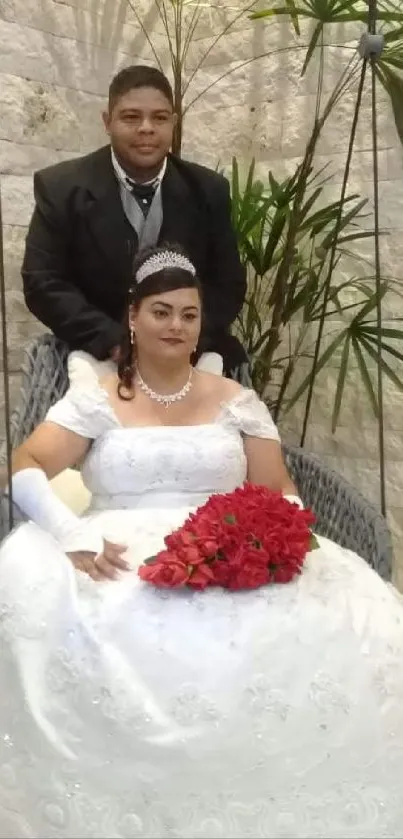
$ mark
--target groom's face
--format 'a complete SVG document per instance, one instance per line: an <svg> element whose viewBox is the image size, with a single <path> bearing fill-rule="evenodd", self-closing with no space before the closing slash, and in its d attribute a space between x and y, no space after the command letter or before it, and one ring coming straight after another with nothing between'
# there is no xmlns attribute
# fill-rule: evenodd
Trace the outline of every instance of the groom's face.
<svg viewBox="0 0 403 839"><path fill-rule="evenodd" d="M116 156L119 161L128 174L139 177L144 172L145 177L156 170L158 171L171 146L175 119L171 104L161 91L153 88L144 87L132 89L118 98L113 105L110 111L104 114L104 123Z"/></svg>

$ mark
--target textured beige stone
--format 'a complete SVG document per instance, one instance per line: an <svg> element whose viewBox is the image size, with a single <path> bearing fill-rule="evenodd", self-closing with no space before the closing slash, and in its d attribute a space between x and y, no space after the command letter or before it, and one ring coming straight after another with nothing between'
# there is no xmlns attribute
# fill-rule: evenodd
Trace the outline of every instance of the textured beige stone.
<svg viewBox="0 0 403 839"><path fill-rule="evenodd" d="M20 392L21 377L19 373L12 373L9 378L9 403L10 413L12 414L19 404ZM6 436L5 413L5 389L3 385L3 375L0 369L0 380L1 384L0 391L0 448L1 448Z"/></svg>
<svg viewBox="0 0 403 839"><path fill-rule="evenodd" d="M193 45L187 64L189 69L198 66L202 60L204 68L227 66L234 62L241 62L272 51L296 49L296 42L294 38L290 38L288 32L284 33L281 21L272 21L272 25L268 27L262 26L260 22L240 18L239 23L242 27L242 37L234 25L234 32L231 27L226 34L218 38L218 33L212 33L208 38L198 38ZM235 6L230 20L235 20L237 14ZM279 57L283 57L284 53L277 54L277 63L279 67Z"/></svg>
<svg viewBox="0 0 403 839"><path fill-rule="evenodd" d="M74 40L87 44L102 46L112 52L117 49L136 60L140 57L151 58L151 49L138 24L129 21L130 11L128 0L119 0L113 3L107 2L91 2L81 8L72 4L58 2L54 0L7 0L2 15L5 20L36 29L57 36ZM157 48L161 49L161 34L157 32L151 22L150 29Z"/></svg>
<svg viewBox="0 0 403 839"><path fill-rule="evenodd" d="M32 178L32 173L47 166L55 164L78 155L80 152L56 150L45 146L35 146L28 143L16 143L9 140L0 140L0 174L28 175Z"/></svg>
<svg viewBox="0 0 403 839"><path fill-rule="evenodd" d="M109 0L79 0L54 0L55 14L59 14L58 7L72 7L77 13L88 12L93 16L95 12L98 15L111 14ZM150 27L153 27L158 19L158 12L155 4L147 0L136 0L135 8L139 16L147 21ZM132 2L129 0L116 0L115 6L116 14L126 17L128 21L135 21L136 18L132 10ZM18 3L22 0L13 0Z"/></svg>
<svg viewBox="0 0 403 839"><path fill-rule="evenodd" d="M250 7L250 3L243 2L239 4L229 3L224 1L211 4L202 2L202 15L199 36L205 36L213 29L221 29L233 17L234 9L240 9ZM121 15L127 5L127 20L137 20L132 9L134 5L139 16L148 23L149 27L156 27L158 22L158 11L155 4L147 0L130 0L116 0L116 6ZM94 5L94 0L55 0L55 5L68 6L80 11L86 10L93 13L95 7L98 13L102 13L109 0L98 0ZM245 20L249 23L246 16L239 25L245 27ZM188 16L194 11L189 3ZM22 0L13 0L17 2ZM186 16L186 8L184 11Z"/></svg>
<svg viewBox="0 0 403 839"><path fill-rule="evenodd" d="M72 156L80 151L90 150L107 141L100 116L106 102L103 98L67 88L63 88L48 84L31 82L13 75L4 74L0 79L0 120L2 139L11 141L16 144L29 144L35 147L50 147L58 159L66 159L66 153L60 154L61 150L69 150ZM36 154L45 165L51 165L52 158L45 161L43 154ZM1 164L2 171L7 171L7 160Z"/></svg>
<svg viewBox="0 0 403 839"><path fill-rule="evenodd" d="M218 74L230 66L245 63L246 88L239 86L238 92L242 97L248 92L255 102L266 101L269 96L273 100L299 96L316 95L318 83L319 54L314 55L304 76L301 75L306 50L296 38L291 36L283 21L273 20L271 26L263 27L259 21L253 27L245 29L242 39L237 31L226 35L217 42L212 38L198 41L191 53L191 60L186 64L189 70L198 67L202 60L202 70L212 75ZM355 45L350 44L345 46L327 48L325 54L325 71L323 79L323 103L339 81L341 73L349 60ZM256 61L256 56L263 56L260 60ZM195 78L196 87L200 84Z"/></svg>
<svg viewBox="0 0 403 839"><path fill-rule="evenodd" d="M395 148L381 149L378 154L378 172L380 181L403 181L403 151L400 146ZM373 166L373 156L372 151L364 151L356 150L353 156L350 169L350 178L356 184L365 184L365 188L372 192ZM347 152L330 155L315 155L315 171L319 172L326 167L323 177L331 177L333 185L341 185L344 175ZM267 161L258 161L256 167L256 177L266 178L269 168L274 172L277 178L290 176L294 173L301 161L301 157L280 158Z"/></svg>
<svg viewBox="0 0 403 839"><path fill-rule="evenodd" d="M230 108L236 115L243 108L243 124L253 132L257 121L260 127L260 138L254 145L253 151L262 168L278 163L279 155L274 154L278 146L278 134L281 127L280 172L294 170L304 151L312 130L315 96L299 94L296 87L289 89L286 97L280 96L285 86L265 67L261 67L262 61L237 69L236 62L224 68L211 68L198 74L186 93L185 102L189 108L186 121L184 153L189 148L195 149L204 157L206 144L201 138L199 124L207 120L213 124L217 122L217 137L222 141L220 159L226 165L232 157L233 147L220 132L220 115L223 108ZM318 170L332 161L337 153L336 164L333 180L335 184L340 183L350 130L353 99L349 94L331 116L323 131L317 147L318 154L316 164ZM401 177L403 168L402 153L397 140L397 134L388 103L381 102L379 109L379 137L381 174L383 180ZM365 181L372 194L372 155L369 137L369 107L365 106L361 128L357 135L356 151L352 163L350 180L352 188ZM262 96L255 82L255 78L266 78ZM232 67L234 71L222 77ZM193 100L202 93L201 98ZM195 133L199 138L197 143ZM243 149L241 154L247 154Z"/></svg>
<svg viewBox="0 0 403 839"><path fill-rule="evenodd" d="M9 323L26 323L28 316L28 312L25 303L22 289L13 288L8 290L6 294L6 310Z"/></svg>
<svg viewBox="0 0 403 839"><path fill-rule="evenodd" d="M21 367L24 350L30 342L45 331L48 331L40 323L30 316L28 320L22 321L9 322L7 328L9 353L8 358L9 370L13 373L18 373ZM2 353L0 348L0 372L3 368Z"/></svg>
<svg viewBox="0 0 403 839"><path fill-rule="evenodd" d="M388 519L392 535L395 562L394 567L393 582L402 593L403 591L403 510L402 506L389 506L388 513Z"/></svg>
<svg viewBox="0 0 403 839"><path fill-rule="evenodd" d="M191 52L187 67L189 78L198 70L191 83L190 99L225 73L231 72L219 85L209 89L209 105L215 104L219 96L232 96L231 105L235 98L239 105L243 101L254 103L279 100L300 96L316 95L318 79L318 58L314 56L304 76L300 75L306 51L300 47L297 39L291 37L288 30L284 30L284 21L273 21L271 26L264 29L259 22L244 31L242 39L237 31L226 35L218 41L214 37L204 40L197 41ZM337 82L345 62L350 57L352 46L344 48L348 55L340 56L340 47L331 47L326 50L326 70L323 82L324 101Z"/></svg>
<svg viewBox="0 0 403 839"><path fill-rule="evenodd" d="M20 391L20 384L21 380L19 374L11 374L9 382L9 394L11 411L15 408L18 402ZM4 431L2 420L4 414L5 400L3 387L0 392L0 440L2 436Z"/></svg>
<svg viewBox="0 0 403 839"><path fill-rule="evenodd" d="M394 181L390 180L385 180L379 183L379 219L380 227L384 234L385 240L392 232L401 230L401 213L403 205L403 178ZM374 226L373 209L374 204L373 199L373 182L367 182L350 179L349 184L349 192L352 194L357 194L368 201L360 221L360 228L368 230L373 230ZM326 187L324 194L324 201L330 201L340 196L340 187L336 185Z"/></svg>
<svg viewBox="0 0 403 839"><path fill-rule="evenodd" d="M12 373L9 377L9 405L11 416L18 407L20 399L20 395L21 377L20 373ZM5 390L3 386L3 376L0 366L0 452L5 444L6 438L6 423L5 400L4 394ZM6 455L4 451L4 460L5 462Z"/></svg>
<svg viewBox="0 0 403 839"><path fill-rule="evenodd" d="M303 154L312 129L316 98L313 94L297 96L284 97L281 104L281 119L283 127L282 153L287 157L293 157ZM355 103L355 90L347 92L332 112L327 121L317 146L318 154L330 155L346 151L351 129L351 124ZM398 138L389 103L383 97L378 104L378 120L379 148L382 149L399 146ZM371 151L372 147L370 110L370 101L367 95L362 102L359 124L357 130L355 148L364 151Z"/></svg>
<svg viewBox="0 0 403 839"><path fill-rule="evenodd" d="M4 253L6 289L15 289L20 290L22 286L21 275L21 265L24 251L26 232L26 227L18 226L4 225L3 230L3 243Z"/></svg>
<svg viewBox="0 0 403 839"><path fill-rule="evenodd" d="M230 108L220 108L219 110L195 109L191 111L185 121L185 130L183 152L185 156L193 157L201 162L214 167L227 161L233 155L249 160L255 155L268 154L270 150L275 154L279 152L281 137L281 125L276 119L277 104L263 103L252 112L248 106L235 105ZM269 124L271 129L267 130Z"/></svg>
<svg viewBox="0 0 403 839"><path fill-rule="evenodd" d="M242 62L235 56L226 64L220 64L212 66L202 66L194 75L190 70L186 75L186 82L188 86L185 97L185 104L192 107L195 100L204 108L219 109L223 107L231 107L235 105L247 105L251 108L258 108L266 103L275 103L281 101L281 90L287 84L289 95L298 96L298 87L295 80L288 82L282 68L278 54L270 57L252 61Z"/></svg>
<svg viewBox="0 0 403 839"><path fill-rule="evenodd" d="M350 428L353 436L357 432L357 456L360 457L361 443L361 435L364 428L372 428L375 421L370 401L362 382L353 369L348 372L339 422L340 426ZM319 424L330 433L333 404L337 372L336 368L327 367L319 376L315 384L312 401L311 416L312 423ZM383 386L384 392L384 409L385 423L388 429L399 433L403 433L403 394L385 377ZM292 409L293 424L300 427L304 414L305 398L303 397ZM290 393L294 392L291 386Z"/></svg>
<svg viewBox="0 0 403 839"><path fill-rule="evenodd" d="M2 72L9 74L20 75L37 82L60 85L100 95L106 96L109 83L114 73L123 66L133 63L133 55L109 50L105 47L94 45L84 46L81 42L11 23L0 19L0 50L2 57Z"/></svg>
<svg viewBox="0 0 403 839"><path fill-rule="evenodd" d="M86 10L91 11L95 8L98 13L102 11L107 4L109 0L96 0L95 5L93 0L55 0L55 6L67 6L81 11ZM149 6L146 0L139 0L139 8L146 10ZM127 0L118 0L117 2L121 4Z"/></svg>
<svg viewBox="0 0 403 839"><path fill-rule="evenodd" d="M200 3L198 21L194 39L209 38L212 34L216 35L220 33L234 21L234 15L239 14L237 21L234 26L240 32L253 25L248 14L240 14L244 10L252 6L252 3L244 0L238 3L229 2L223 0L214 3L204 2ZM133 21L137 20L133 10L134 6L145 24L155 32L163 32L164 28L162 22L157 13L157 4L151 3L146 0L128 0L131 10L128 14L128 19ZM187 32L185 27L192 21L196 4L189 3L184 5L183 12L184 27L183 31ZM171 24L171 32L173 32L173 15L170 11L170 3L165 4ZM75 2L85 2L85 0L75 0ZM257 7L257 1L253 6Z"/></svg>
<svg viewBox="0 0 403 839"><path fill-rule="evenodd" d="M27 226L30 220L34 204L33 197L33 186L32 177L25 176L3 175L1 179L2 202L3 208L3 223L7 225Z"/></svg>
<svg viewBox="0 0 403 839"><path fill-rule="evenodd" d="M358 458L336 457L324 455L321 459L328 467L342 475L350 483L360 491L369 502L379 509L380 503L380 490L379 463L377 459L370 460ZM400 477L398 480L398 486L396 487L389 468L387 486L389 503L394 504L401 493L400 484ZM403 467L403 461L394 465L400 474Z"/></svg>
<svg viewBox="0 0 403 839"><path fill-rule="evenodd" d="M357 429L345 426L338 427L333 435L331 432L330 427L313 421L309 426L306 438L305 447L316 454L322 456L353 458L361 460L372 460L379 448L378 427L374 418L373 424L357 428ZM388 428L385 437L385 452L387 458L396 462L403 460L402 453L402 431ZM299 443L300 436L294 426L293 431L287 429L287 422L286 420L283 433L290 442Z"/></svg>

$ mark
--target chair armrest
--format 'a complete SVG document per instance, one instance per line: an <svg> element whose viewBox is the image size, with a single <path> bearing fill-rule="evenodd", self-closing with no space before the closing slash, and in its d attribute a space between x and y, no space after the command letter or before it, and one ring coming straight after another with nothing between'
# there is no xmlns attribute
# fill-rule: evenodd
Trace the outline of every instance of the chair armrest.
<svg viewBox="0 0 403 839"><path fill-rule="evenodd" d="M68 386L67 365L68 347L52 335L45 334L32 342L25 350L21 369L22 379L18 404L11 417L11 440L13 449L21 444L44 419L50 407L63 396ZM4 443L0 448L0 464L6 463L6 448Z"/></svg>
<svg viewBox="0 0 403 839"><path fill-rule="evenodd" d="M389 581L392 575L393 557L392 539L386 519L347 481L339 474L329 469L316 456L296 447L285 447L284 452L287 465L305 505L311 508L316 517L316 532L355 552L368 562L385 580Z"/></svg>
<svg viewBox="0 0 403 839"><path fill-rule="evenodd" d="M5 537L10 533L10 517L9 500L7 492L3 490L4 491L0 491L0 544ZM13 527L26 520L26 519L18 507L13 502L12 509L12 521Z"/></svg>

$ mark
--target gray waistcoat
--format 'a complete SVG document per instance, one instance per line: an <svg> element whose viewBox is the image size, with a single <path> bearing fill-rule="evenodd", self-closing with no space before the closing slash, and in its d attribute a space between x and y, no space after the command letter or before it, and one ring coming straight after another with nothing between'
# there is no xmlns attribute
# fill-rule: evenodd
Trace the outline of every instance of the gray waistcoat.
<svg viewBox="0 0 403 839"><path fill-rule="evenodd" d="M121 182L119 185L123 209L128 220L138 236L139 250L157 245L160 232L162 226L163 216L161 190L161 184L158 185L146 217L144 216L143 212L136 199Z"/></svg>

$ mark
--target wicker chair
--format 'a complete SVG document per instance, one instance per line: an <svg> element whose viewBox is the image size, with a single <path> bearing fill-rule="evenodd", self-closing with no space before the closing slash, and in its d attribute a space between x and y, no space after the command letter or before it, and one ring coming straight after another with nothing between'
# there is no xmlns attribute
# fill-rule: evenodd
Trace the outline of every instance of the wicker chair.
<svg viewBox="0 0 403 839"><path fill-rule="evenodd" d="M318 458L294 447L284 447L287 465L305 505L310 507L316 515L316 532L358 553L387 581L392 577L392 552L390 535L386 521L352 486L339 475L325 467ZM67 387L67 347L53 336L45 334L30 345L26 351L22 369L22 386L19 406L12 416L11 434L13 447L19 445L44 418L50 406L65 394ZM4 496L0 498L0 539L6 535L8 518L7 500ZM0 462L4 463L7 457L4 446L0 451Z"/></svg>

